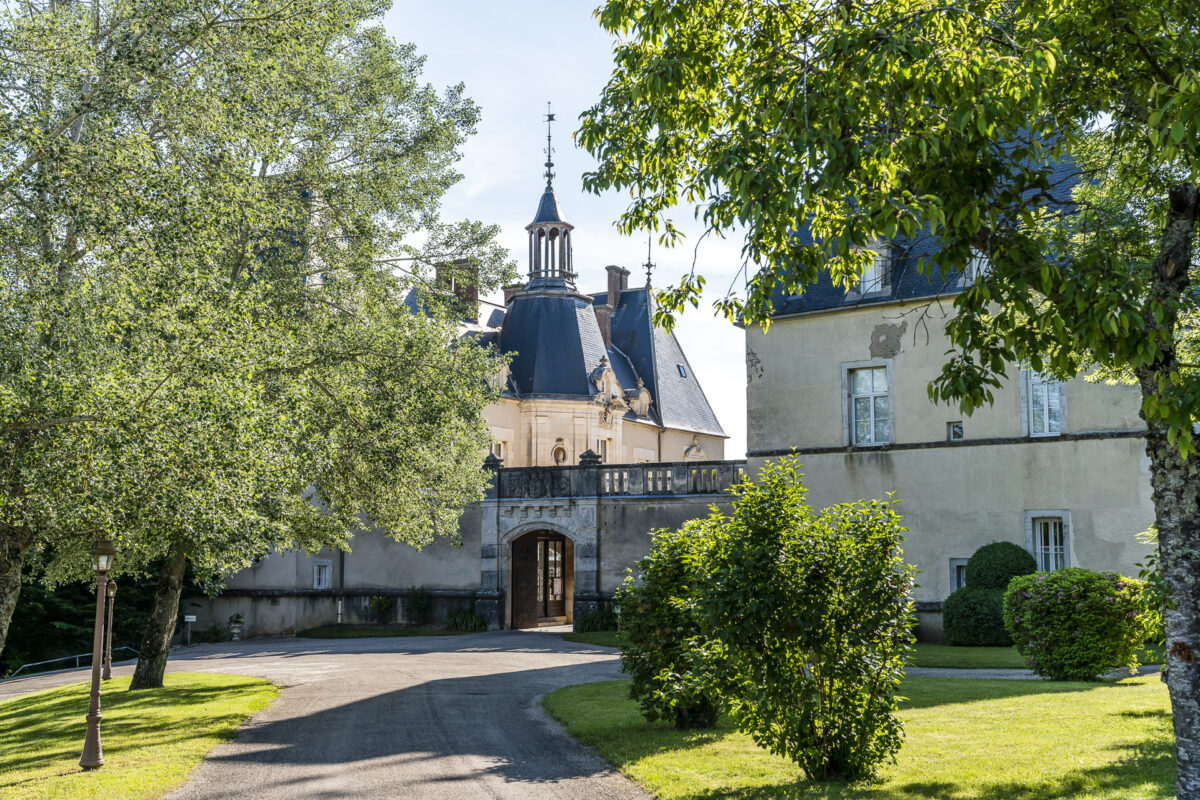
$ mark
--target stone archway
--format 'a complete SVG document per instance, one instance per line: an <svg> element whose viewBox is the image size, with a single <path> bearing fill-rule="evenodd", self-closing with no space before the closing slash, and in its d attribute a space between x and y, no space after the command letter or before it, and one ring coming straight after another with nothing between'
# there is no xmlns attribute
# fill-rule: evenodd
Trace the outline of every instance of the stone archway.
<svg viewBox="0 0 1200 800"><path fill-rule="evenodd" d="M573 619L574 587L574 545L570 538L559 532L546 529L526 531L508 542L510 571L508 585L511 627L524 628L568 624Z"/></svg>

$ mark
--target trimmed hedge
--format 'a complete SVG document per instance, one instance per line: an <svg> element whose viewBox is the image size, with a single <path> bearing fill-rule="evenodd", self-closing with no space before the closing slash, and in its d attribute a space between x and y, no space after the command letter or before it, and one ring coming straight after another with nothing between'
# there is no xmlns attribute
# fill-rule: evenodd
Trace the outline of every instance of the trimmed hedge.
<svg viewBox="0 0 1200 800"><path fill-rule="evenodd" d="M1011 542L993 542L978 549L969 559L965 571L966 586L977 588L1006 590L1014 577L1031 574L1037 571L1036 559L1023 548Z"/></svg>
<svg viewBox="0 0 1200 800"><path fill-rule="evenodd" d="M1014 642L1005 627L1003 613L1004 591L1000 589L968 586L954 592L943 602L942 609L944 637L947 644L961 646L1011 646Z"/></svg>
<svg viewBox="0 0 1200 800"><path fill-rule="evenodd" d="M1136 654L1150 631L1141 604L1144 582L1109 572L1096 572L1079 567L1015 578L1004 597L1004 617L1006 626L1021 653L1029 660L1030 668L1042 676L1059 680L1092 680L1119 665L1136 666Z"/></svg>

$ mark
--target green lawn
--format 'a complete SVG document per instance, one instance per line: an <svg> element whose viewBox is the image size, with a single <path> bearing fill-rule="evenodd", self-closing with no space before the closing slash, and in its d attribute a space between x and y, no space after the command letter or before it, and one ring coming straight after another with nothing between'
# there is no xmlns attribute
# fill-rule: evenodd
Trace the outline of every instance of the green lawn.
<svg viewBox="0 0 1200 800"><path fill-rule="evenodd" d="M984 669L997 669L1004 668L1023 669L1027 668L1025 661L1014 647L967 647L919 643L914 646L913 666L939 668Z"/></svg>
<svg viewBox="0 0 1200 800"><path fill-rule="evenodd" d="M628 681L570 686L547 695L544 706L573 733L662 800L808 800L1100 800L1166 800L1174 797L1173 739L1166 688L1155 675L1094 684L912 677L902 687L908 698L900 713L906 728L906 742L895 765L884 768L878 782L865 784L817 783L804 780L790 761L768 754L724 720L716 731L679 732L664 724L646 724L628 697Z"/></svg>
<svg viewBox="0 0 1200 800"><path fill-rule="evenodd" d="M157 798L184 781L189 771L217 744L233 739L244 720L268 705L279 693L268 681L244 676L200 674L168 674L162 690L128 692L129 677L104 682L102 700L102 745L106 764L98 770L84 773L78 765L86 727L89 683L80 683L0 703L0 796L8 800L135 800Z"/></svg>
<svg viewBox="0 0 1200 800"><path fill-rule="evenodd" d="M563 634L563 638L568 641L618 648L618 631L598 631L600 632L578 633Z"/></svg>
<svg viewBox="0 0 1200 800"><path fill-rule="evenodd" d="M466 632L427 628L408 628L396 626L348 625L329 624L304 630L297 633L296 637L326 639L368 638L377 637L441 636L460 635Z"/></svg>

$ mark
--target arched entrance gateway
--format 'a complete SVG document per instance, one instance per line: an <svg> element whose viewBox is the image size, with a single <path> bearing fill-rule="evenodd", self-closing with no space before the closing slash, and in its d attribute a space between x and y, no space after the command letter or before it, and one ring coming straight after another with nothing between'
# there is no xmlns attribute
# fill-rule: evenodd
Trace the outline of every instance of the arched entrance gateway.
<svg viewBox="0 0 1200 800"><path fill-rule="evenodd" d="M572 621L574 586L574 548L572 542L562 534L547 530L535 530L522 535L511 541L511 601L512 627L521 628L567 624Z"/></svg>

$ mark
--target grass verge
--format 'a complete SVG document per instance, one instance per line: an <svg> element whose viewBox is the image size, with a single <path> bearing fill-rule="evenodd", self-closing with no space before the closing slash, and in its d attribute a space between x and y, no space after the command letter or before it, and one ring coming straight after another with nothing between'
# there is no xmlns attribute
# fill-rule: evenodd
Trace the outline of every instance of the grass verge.
<svg viewBox="0 0 1200 800"><path fill-rule="evenodd" d="M896 764L883 769L877 782L857 784L811 782L802 778L792 762L763 751L725 719L712 731L677 731L667 725L646 723L629 697L627 680L567 687L546 695L544 707L576 736L662 800L809 800L1067 800L1166 800L1174 797L1175 765L1167 689L1155 675L1104 683L1071 683L910 677L903 684L907 699L900 710L907 737Z"/></svg>
<svg viewBox="0 0 1200 800"><path fill-rule="evenodd" d="M409 628L394 626L348 625L331 624L315 627L297 632L296 636L304 638L333 639L388 637L433 636L461 635L466 632L443 629L421 628Z"/></svg>
<svg viewBox="0 0 1200 800"><path fill-rule="evenodd" d="M90 683L80 683L0 703L0 796L8 800L99 800L156 798L183 782L189 772L216 744L233 739L244 720L270 703L279 694L275 686L261 679L235 675L168 673L163 690L128 692L129 676L104 682L102 700L102 745L106 764L96 771L84 772L77 766L84 740Z"/></svg>
<svg viewBox="0 0 1200 800"><path fill-rule="evenodd" d="M573 633L563 634L563 639L567 641L597 645L615 648L619 648L618 635L618 631L597 631L599 632L577 633Z"/></svg>
<svg viewBox="0 0 1200 800"><path fill-rule="evenodd" d="M913 667L973 669L1027 669L1027 663L1014 647L969 647L918 643L914 645Z"/></svg>

